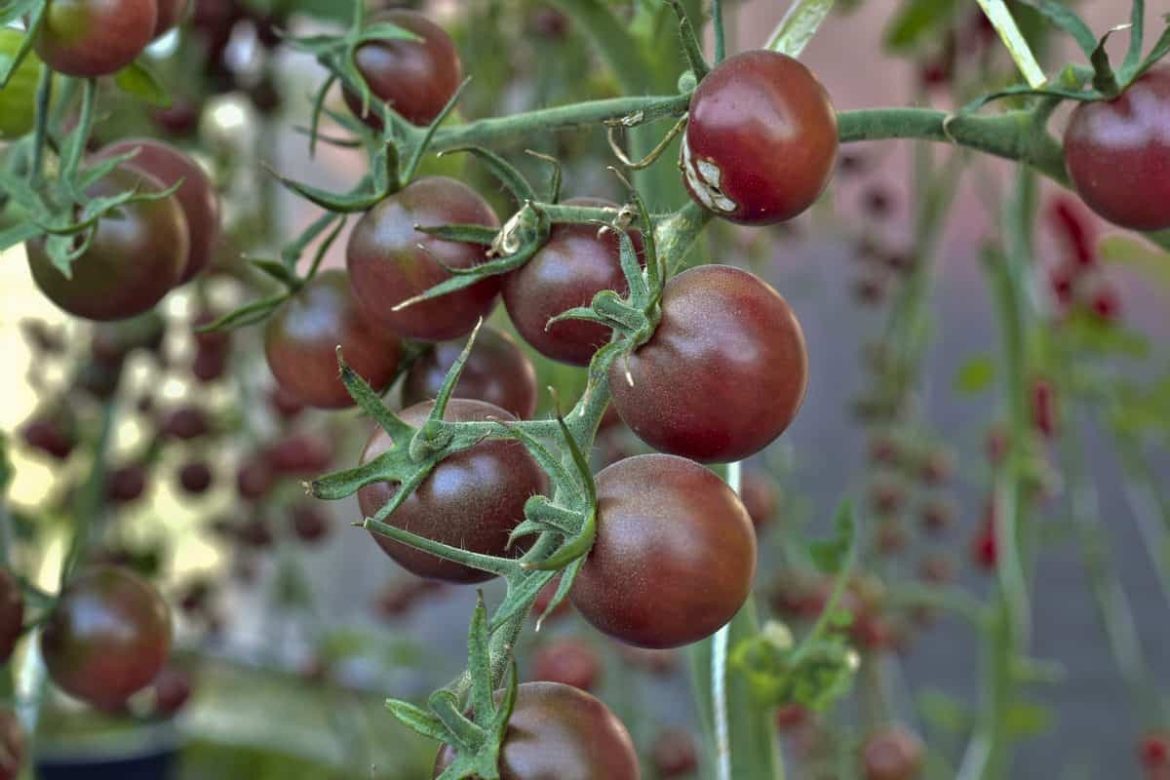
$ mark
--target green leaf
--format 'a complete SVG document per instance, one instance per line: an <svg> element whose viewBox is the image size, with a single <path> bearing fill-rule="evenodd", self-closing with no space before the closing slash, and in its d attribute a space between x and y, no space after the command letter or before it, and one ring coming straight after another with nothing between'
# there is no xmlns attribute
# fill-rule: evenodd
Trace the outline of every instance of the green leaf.
<svg viewBox="0 0 1170 780"><path fill-rule="evenodd" d="M1073 37L1086 56L1091 56L1098 45L1097 38L1087 24L1068 6L1055 0L1022 0L1028 5L1035 9L1052 23Z"/></svg>
<svg viewBox="0 0 1170 780"><path fill-rule="evenodd" d="M42 0L17 0L11 5L5 4L0 12L0 25L5 26L20 19L29 13L33 14L27 29L28 31L14 53L0 52L0 89L5 87L21 63L32 49L35 37L43 20L46 6Z"/></svg>
<svg viewBox="0 0 1170 780"><path fill-rule="evenodd" d="M323 20L344 23L349 21L352 12L348 3L337 0L282 0L282 7L287 8L290 14L303 14Z"/></svg>
<svg viewBox="0 0 1170 780"><path fill-rule="evenodd" d="M115 83L120 90L154 106L163 107L169 107L172 103L171 97L154 72L140 59L121 69L115 76Z"/></svg>
<svg viewBox="0 0 1170 780"><path fill-rule="evenodd" d="M966 394L975 394L985 391L991 387L995 379L996 373L996 361L991 355L981 355L969 360L961 366L957 372L953 382L954 389L958 392Z"/></svg>
<svg viewBox="0 0 1170 780"><path fill-rule="evenodd" d="M885 47L896 52L906 52L916 48L928 38L933 39L951 23L957 6L956 0L911 0L903 5L901 12L895 16L885 32Z"/></svg>
<svg viewBox="0 0 1170 780"><path fill-rule="evenodd" d="M1170 254L1165 250L1151 245L1129 234L1115 234L1101 240L1098 247L1099 255L1104 262L1124 265L1140 274L1148 280L1160 286L1165 292L1170 292Z"/></svg>
<svg viewBox="0 0 1170 780"><path fill-rule="evenodd" d="M789 8L767 48L794 57L799 56L831 11L835 0L795 0Z"/></svg>
<svg viewBox="0 0 1170 780"><path fill-rule="evenodd" d="M1019 701L1011 704L1007 710L1005 717L1005 728L1007 733L1019 738L1034 738L1050 731L1054 723L1054 715L1050 708L1030 702Z"/></svg>
<svg viewBox="0 0 1170 780"><path fill-rule="evenodd" d="M420 735L442 742L449 735L443 724L434 716L422 708L405 701L390 699L386 701L386 707L397 720Z"/></svg>
<svg viewBox="0 0 1170 780"><path fill-rule="evenodd" d="M960 699L934 689L927 689L918 694L916 706L923 719L933 727L958 735L966 733L972 725L972 717L969 710Z"/></svg>
<svg viewBox="0 0 1170 780"><path fill-rule="evenodd" d="M810 556L818 569L825 573L836 573L841 569L847 558L852 547L856 527L852 512L852 508L849 502L843 502L834 520L834 534L830 539L813 541L809 546Z"/></svg>
<svg viewBox="0 0 1170 780"><path fill-rule="evenodd" d="M1144 32L1145 0L1132 0L1131 22L1129 31L1130 37L1130 44L1122 68L1123 75L1133 74L1141 63Z"/></svg>
<svg viewBox="0 0 1170 780"><path fill-rule="evenodd" d="M0 252L27 241L43 234L42 228L30 220L20 222L7 228L0 230Z"/></svg>

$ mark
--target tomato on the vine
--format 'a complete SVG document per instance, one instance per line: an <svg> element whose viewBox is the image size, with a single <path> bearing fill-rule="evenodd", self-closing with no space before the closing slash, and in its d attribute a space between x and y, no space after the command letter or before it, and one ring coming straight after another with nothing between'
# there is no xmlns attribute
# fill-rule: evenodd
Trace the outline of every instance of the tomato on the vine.
<svg viewBox="0 0 1170 780"><path fill-rule="evenodd" d="M34 46L41 58L54 70L66 75L85 78L112 74L133 62L151 41L155 34L158 11L157 0L50 0L47 4L43 21Z"/></svg>
<svg viewBox="0 0 1170 780"><path fill-rule="evenodd" d="M405 502L386 519L386 523L436 541L478 553L496 556L507 555L510 532L524 519L524 502L545 490L546 477L519 441L485 440L440 462ZM405 568L418 576L460 583L472 583L490 580L494 575L426 553L380 535L373 534L380 547ZM443 420L461 422L515 419L510 413L496 406L477 400L454 398L447 405ZM391 499L398 488L384 481L363 487L357 494L362 512L370 518ZM366 464L388 450L394 444L383 429L377 428L366 446L360 461ZM403 410L398 417L416 428L425 422L434 404L428 401Z"/></svg>
<svg viewBox="0 0 1170 780"><path fill-rule="evenodd" d="M174 196L132 203L99 220L87 250L73 262L71 277L66 277L53 263L46 250L44 239L35 239L26 243L29 265L36 285L58 307L75 316L98 321L122 319L143 313L155 306L178 281L188 257L188 231L183 211ZM143 192L160 192L164 187L150 175L122 166L104 177L86 191L90 198L107 197L133 189Z"/></svg>
<svg viewBox="0 0 1170 780"><path fill-rule="evenodd" d="M604 703L588 693L570 686L552 682L529 682L518 686L515 704L500 752L499 766L501 780L534 780L546 778L561 780L637 780L641 777L637 755L631 738L625 726ZM444 747L438 754L433 776L437 778L455 757L450 747ZM496 693L497 702L502 694Z"/></svg>
<svg viewBox="0 0 1170 780"><path fill-rule="evenodd" d="M1161 66L1150 70L1113 100L1080 104L1073 112L1064 135L1065 161L1075 189L1088 206L1100 216L1120 226L1141 231L1150 231L1170 228L1170 135L1167 131L1167 117L1170 112L1170 66Z"/></svg>
<svg viewBox="0 0 1170 780"><path fill-rule="evenodd" d="M165 664L170 651L172 631L169 607L154 586L126 569L110 567L97 567L79 575L66 585L49 615L40 638L40 647L50 678L64 692L98 707L108 709L117 707L133 694L151 683Z"/></svg>
<svg viewBox="0 0 1170 780"><path fill-rule="evenodd" d="M28 133L34 129L36 113L36 94L42 60L31 50L11 76L8 84L0 90L0 141L11 141ZM9 57L16 55L25 35L16 29L0 27L0 54Z"/></svg>
<svg viewBox="0 0 1170 780"><path fill-rule="evenodd" d="M687 188L698 203L723 218L745 225L765 225L789 220L809 208L826 188L834 169L838 145L836 115L823 87L803 64L788 56L765 49L736 54L716 66L700 83L692 97L682 145L681 163Z"/></svg>
<svg viewBox="0 0 1170 780"><path fill-rule="evenodd" d="M320 408L343 408L355 404L340 378L337 351L339 346L346 363L377 391L383 390L396 374L401 352L401 342L394 333L367 320L359 310L346 272L340 268L320 272L275 312L266 325L264 343L268 364L279 385L305 403Z"/></svg>
<svg viewBox="0 0 1170 780"><path fill-rule="evenodd" d="M553 226L546 244L524 265L507 276L503 289L503 299L510 318L525 341L547 357L574 365L587 365L598 348L609 341L611 330L600 324L578 320L567 320L548 326L550 319L572 308L589 305L596 293L609 289L624 295L628 292L627 282L620 265L620 247L618 235L612 231L600 231L596 225L562 224ZM616 208L616 204L602 199L579 198L566 201L565 205ZM642 252L640 233L630 233L636 251Z"/></svg>
<svg viewBox="0 0 1170 780"><path fill-rule="evenodd" d="M924 747L920 738L915 734L902 726L892 725L874 733L867 739L862 748L861 760L865 780L913 780L920 775L924 759Z"/></svg>
<svg viewBox="0 0 1170 780"><path fill-rule="evenodd" d="M157 38L183 22L188 13L191 0L157 0L157 17L154 32L152 37Z"/></svg>
<svg viewBox="0 0 1170 780"><path fill-rule="evenodd" d="M499 227L499 220L483 197L459 181L444 177L423 177L378 203L356 224L347 246L347 265L355 297L369 319L406 337L434 341L453 339L470 333L479 319L487 316L493 308L503 280L498 276L483 278L470 286L435 299L418 302L394 312L393 307L452 277L447 268L470 268L485 260L487 246L440 240L414 228L458 224Z"/></svg>
<svg viewBox="0 0 1170 780"><path fill-rule="evenodd" d="M141 171L156 179L166 188L179 184L174 196L183 211L188 227L188 256L178 283L185 283L202 271L212 260L219 236L220 224L219 198L214 186L202 167L182 151L167 143L151 139L126 139L105 147L97 154L100 159L136 152L136 156L124 163L126 167Z"/></svg>
<svg viewBox="0 0 1170 780"><path fill-rule="evenodd" d="M395 10L376 15L372 21L389 22L418 36L419 40L388 39L363 43L356 50L354 57L357 68L369 87L371 100L380 100L413 125L427 125L435 119L454 95L461 81L462 69L458 53L448 34L422 14L407 10ZM363 112L361 95L347 89L344 93L345 101L352 112L376 130L381 128L381 119L372 111Z"/></svg>
<svg viewBox="0 0 1170 780"><path fill-rule="evenodd" d="M24 600L19 581L8 568L0 568L0 665L6 664L11 657L16 644L22 632L24 616Z"/></svg>
<svg viewBox="0 0 1170 780"><path fill-rule="evenodd" d="M711 635L733 617L749 596L756 565L756 536L746 509L732 489L711 471L691 461L671 455L655 454L631 457L607 467L595 476L598 512L596 540L569 593L575 607L597 629L624 642L645 648L667 648L685 645Z"/></svg>
<svg viewBox="0 0 1170 780"><path fill-rule="evenodd" d="M537 407L537 382L535 369L526 355L509 335L489 326L482 326L454 391L454 397L475 399L496 405L521 419L530 419ZM461 341L439 343L417 359L407 373L402 386L403 405L413 405L436 397L449 370L463 350L465 343Z"/></svg>
<svg viewBox="0 0 1170 780"><path fill-rule="evenodd" d="M555 682L578 688L585 691L592 691L597 684L602 671L602 662L596 651L583 641L570 637L553 640L537 649L533 657L531 679L536 681Z"/></svg>
<svg viewBox="0 0 1170 780"><path fill-rule="evenodd" d="M663 289L661 321L650 340L611 368L610 381L614 405L623 421L645 442L662 451L706 462L726 462L746 458L769 444L789 426L803 400L807 378L807 356L801 327L789 305L772 287L751 273L730 266L714 265L693 268L669 280Z"/></svg>

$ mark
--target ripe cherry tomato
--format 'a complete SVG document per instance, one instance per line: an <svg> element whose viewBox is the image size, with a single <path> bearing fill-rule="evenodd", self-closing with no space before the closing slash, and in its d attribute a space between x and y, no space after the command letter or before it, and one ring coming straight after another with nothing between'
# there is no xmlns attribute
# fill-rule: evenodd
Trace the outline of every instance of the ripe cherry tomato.
<svg viewBox="0 0 1170 780"><path fill-rule="evenodd" d="M19 777L24 763L26 751L26 743L22 726L16 714L12 709L0 709L0 780L15 780Z"/></svg>
<svg viewBox="0 0 1170 780"><path fill-rule="evenodd" d="M531 362L509 335L485 325L480 330L469 357L464 366L454 393L455 397L470 398L487 402L502 408L521 419L530 419L537 407L537 383L535 370ZM403 385L403 405L411 405L436 398L448 371L463 350L465 341L442 342L416 360L407 373Z"/></svg>
<svg viewBox="0 0 1170 780"><path fill-rule="evenodd" d="M789 305L774 289L753 274L728 266L713 265L693 268L668 281L663 292L661 321L653 337L629 356L628 367L633 384L626 378L626 361L617 360L609 373L613 402L623 421L644 441L659 450L697 460L725 462L746 458L769 444L788 427L803 400L807 378L807 357L802 330Z"/></svg>
<svg viewBox="0 0 1170 780"><path fill-rule="evenodd" d="M220 208L218 195L210 179L201 166L183 152L167 143L150 139L127 139L105 147L97 156L106 158L137 151L137 155L127 162L126 166L143 172L158 180L166 189L182 181L175 195L187 221L189 236L189 252L179 283L187 282L203 270L212 261L219 236L220 222Z"/></svg>
<svg viewBox="0 0 1170 780"><path fill-rule="evenodd" d="M825 90L803 64L783 54L759 49L732 56L714 68L699 84L691 100L688 122L682 144L681 163L687 188L699 204L730 221L750 225L767 225L792 219L810 207L826 187L834 169L838 145L836 116Z"/></svg>
<svg viewBox="0 0 1170 780"><path fill-rule="evenodd" d="M571 590L572 603L594 627L624 642L646 648L669 648L688 644L714 633L734 616L749 595L756 566L756 539L750 517L735 493L711 471L693 462L671 455L656 454L631 457L605 468L596 477L598 504L596 541Z"/></svg>
<svg viewBox="0 0 1170 780"><path fill-rule="evenodd" d="M158 13L157 0L52 0L48 4L42 26L34 46L40 57L56 71L75 77L94 77L112 74L134 61L154 37Z"/></svg>
<svg viewBox="0 0 1170 780"><path fill-rule="evenodd" d="M103 709L116 708L133 694L150 684L164 666L170 650L172 631L169 607L154 586L126 569L100 566L79 575L65 587L49 616L40 639L41 651L50 677L58 687L70 695Z"/></svg>
<svg viewBox="0 0 1170 780"><path fill-rule="evenodd" d="M437 541L479 553L506 556L508 535L524 519L524 502L545 489L545 475L518 441L488 440L443 460L401 506L387 518L386 523ZM376 543L402 566L418 576L460 583L489 581L493 575L425 553L375 533ZM510 413L494 405L470 399L451 399L443 419L456 422L515 419ZM357 495L364 516L371 517L392 498L397 487L381 482L362 488ZM393 446L389 436L378 427L367 444L360 462L367 463ZM405 422L416 427L423 425L434 404L429 402L409 407L398 414Z"/></svg>
<svg viewBox="0 0 1170 780"><path fill-rule="evenodd" d="M610 230L600 234L597 225L554 225L546 244L526 264L509 275L504 283L503 298L509 315L523 339L548 358L576 365L587 365L598 348L610 340L611 330L600 324L581 321L564 321L547 328L550 319L571 308L589 305L596 293L609 288L624 296L629 290L620 265L619 237ZM616 208L616 204L601 199L581 198L567 201L566 205ZM631 234L637 252L641 252L640 234Z"/></svg>
<svg viewBox="0 0 1170 780"><path fill-rule="evenodd" d="M924 758L924 749L921 739L915 734L902 726L894 725L885 728L871 735L862 747L862 763L865 780L913 780L920 775Z"/></svg>
<svg viewBox="0 0 1170 780"><path fill-rule="evenodd" d="M0 568L0 665L6 664L11 657L16 644L22 632L24 615L24 600L19 582L8 568Z"/></svg>
<svg viewBox="0 0 1170 780"><path fill-rule="evenodd" d="M444 177L420 178L374 207L356 224L347 248L347 263L354 294L367 318L406 337L434 341L451 340L471 332L478 320L491 312L503 280L498 276L490 277L449 295L415 304L395 313L392 308L451 277L445 267L468 268L483 262L488 247L440 240L414 229L416 225L430 227L451 224L469 224L498 227L498 219L487 202L460 181Z"/></svg>
<svg viewBox="0 0 1170 780"><path fill-rule="evenodd" d="M1064 136L1065 161L1076 191L1094 212L1117 225L1135 230L1148 231L1170 228L1170 134L1166 132L1167 116L1170 111L1170 65L1151 69L1114 100L1081 104L1074 110Z"/></svg>
<svg viewBox="0 0 1170 780"><path fill-rule="evenodd" d="M320 408L342 408L352 406L354 402L340 379L337 351L339 345L346 362L376 390L383 390L396 374L401 352L400 339L383 326L374 324L362 315L353 296L348 275L344 270L330 269L319 273L274 313L265 328L265 352L270 369L281 386L307 404Z"/></svg>
<svg viewBox="0 0 1170 780"><path fill-rule="evenodd" d="M501 780L535 780L540 777L561 780L637 780L641 777L637 756L629 732L606 705L591 695L574 687L551 682L531 682L520 685L501 751L499 765ZM453 750L444 746L437 758L433 776L437 778L454 759Z"/></svg>
<svg viewBox="0 0 1170 780"><path fill-rule="evenodd" d="M183 22L187 15L191 0L157 0L157 17L154 32L152 37L157 38Z"/></svg>
<svg viewBox="0 0 1170 780"><path fill-rule="evenodd" d="M72 264L72 275L69 279L54 266L45 249L43 239L35 239L26 243L30 268L36 285L57 306L75 316L98 321L124 319L144 312L155 306L177 282L188 257L188 230L182 210L173 196L158 200L133 203L99 221L88 250ZM122 166L96 183L87 192L91 198L105 197L136 188L142 192L163 190L160 182L142 173Z"/></svg>
<svg viewBox="0 0 1170 780"><path fill-rule="evenodd" d="M356 50L355 59L358 70L369 86L372 99L379 99L409 122L418 125L427 125L436 118L458 89L462 78L461 64L455 45L445 31L421 14L406 10L397 10L376 15L375 21L390 22L417 35L421 40L387 40L365 43ZM381 120L372 110L363 116L361 96L346 89L344 98L353 113L375 129L381 129Z"/></svg>
<svg viewBox="0 0 1170 780"><path fill-rule="evenodd" d="M602 665L597 653L587 644L575 638L559 638L539 647L533 657L532 670L532 679L538 681L555 682L575 687L585 691L593 690L602 671Z"/></svg>
<svg viewBox="0 0 1170 780"><path fill-rule="evenodd" d="M35 97L38 85L41 61L35 53L30 51L10 78L7 86L0 90L0 141L11 141L33 131L36 116ZM15 55L24 38L23 32L10 28L0 28L0 54L11 56Z"/></svg>

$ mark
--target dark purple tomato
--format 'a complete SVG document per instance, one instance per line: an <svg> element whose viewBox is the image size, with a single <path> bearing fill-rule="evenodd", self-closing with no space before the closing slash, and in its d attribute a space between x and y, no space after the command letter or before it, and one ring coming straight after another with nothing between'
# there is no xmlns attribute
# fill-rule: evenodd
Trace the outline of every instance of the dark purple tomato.
<svg viewBox="0 0 1170 780"><path fill-rule="evenodd" d="M267 495L274 485L275 476L267 462L258 456L254 455L241 464L237 472L237 491L239 496L246 501L258 501Z"/></svg>
<svg viewBox="0 0 1170 780"><path fill-rule="evenodd" d="M524 502L545 489L545 476L519 441L488 440L443 460L397 510L385 520L388 524L440 542L482 554L505 556L509 534L524 518ZM489 580L493 575L442 559L377 534L373 536L381 548L407 570L421 577L460 583L474 583ZM451 399L443 419L454 422L517 419L500 407L470 399ZM397 486L381 482L362 488L357 495L363 515L371 517L393 497ZM367 463L393 446L389 436L378 427L367 444L360 462ZM398 414L407 424L418 427L424 423L434 404L429 401L409 407Z"/></svg>
<svg viewBox="0 0 1170 780"><path fill-rule="evenodd" d="M468 287L439 298L417 303L395 313L392 308L451 277L445 267L470 268L485 260L487 246L440 240L413 229L417 226L432 227L453 224L481 225L496 228L499 220L485 200L461 182L447 177L427 177L418 179L373 207L355 226L347 247L347 263L354 294L367 318L408 338L435 341L455 339L470 332L480 318L486 318L493 308L503 280L500 276L487 277Z"/></svg>
<svg viewBox="0 0 1170 780"><path fill-rule="evenodd" d="M339 345L347 364L377 391L383 390L396 375L402 344L395 333L363 316L356 304L347 273L339 268L320 272L273 314L265 329L265 352L270 369L280 385L307 404L320 408L334 409L352 406L354 402L341 380L337 352Z"/></svg>
<svg viewBox="0 0 1170 780"><path fill-rule="evenodd" d="M186 706L192 696L194 685L193 677L190 671L181 667L172 664L166 666L151 684L154 693L153 714L157 717L169 718L174 716Z"/></svg>
<svg viewBox="0 0 1170 780"><path fill-rule="evenodd" d="M825 188L834 169L838 146L836 114L823 87L805 66L791 57L763 49L731 56L714 68L700 83L691 100L687 126L683 138L681 163L687 188L698 203L723 218L743 225L767 225L792 219L810 207Z"/></svg>
<svg viewBox="0 0 1170 780"><path fill-rule="evenodd" d="M158 12L156 0L49 0L44 19L34 46L38 54L53 70L66 75L78 77L94 77L112 74L134 61L154 37Z"/></svg>
<svg viewBox="0 0 1170 780"><path fill-rule="evenodd" d="M485 325L480 330L454 392L454 397L469 398L493 404L522 419L530 419L537 407L537 383L535 370L531 362L509 335ZM415 361L406 375L402 391L403 405L413 405L436 397L449 370L463 350L465 341L442 342Z"/></svg>
<svg viewBox="0 0 1170 780"><path fill-rule="evenodd" d="M157 38L176 26L182 23L186 17L190 6L190 0L157 0L157 18L153 37Z"/></svg>
<svg viewBox="0 0 1170 780"><path fill-rule="evenodd" d="M1076 191L1094 212L1117 225L1135 230L1148 231L1170 228L1170 135L1167 131L1167 117L1170 113L1170 67L1162 66L1150 70L1114 100L1079 104L1073 112L1064 136L1065 161Z"/></svg>
<svg viewBox="0 0 1170 780"><path fill-rule="evenodd" d="M293 531L299 540L307 544L314 544L323 540L328 536L330 529L329 518L323 509L312 504L300 504L290 509L290 521Z"/></svg>
<svg viewBox="0 0 1170 780"><path fill-rule="evenodd" d="M503 286L503 299L510 318L525 341L548 358L575 365L587 365L596 351L610 340L612 330L597 323L573 320L559 322L548 328L549 319L569 309L589 305L597 293L609 289L626 296L628 286L620 265L620 245L618 235L610 230L600 234L598 226L562 224L553 227L546 243L525 265L508 275ZM567 201L566 205L616 208L616 204L601 199L581 198ZM637 252L642 252L639 234L631 234Z"/></svg>
<svg viewBox="0 0 1170 780"><path fill-rule="evenodd" d="M695 739L689 732L676 728L668 728L660 733L652 743L651 756L659 777L663 779L693 776L699 766L699 757Z"/></svg>
<svg viewBox="0 0 1170 780"><path fill-rule="evenodd" d="M462 79L461 63L453 42L446 32L423 15L409 10L396 10L375 15L374 21L390 22L415 34L422 40L385 40L365 43L356 50L355 59L358 70L370 88L372 100L380 100L409 122L418 125L427 125L437 117L456 92ZM346 89L344 98L353 113L375 129L381 129L381 120L372 110L363 115L361 96Z"/></svg>
<svg viewBox="0 0 1170 780"><path fill-rule="evenodd" d="M865 780L913 780L920 776L924 760L924 747L920 737L902 726L893 725L876 732L867 739L862 748L861 761Z"/></svg>
<svg viewBox="0 0 1170 780"><path fill-rule="evenodd" d="M114 469L108 474L106 482L106 498L113 504L128 504L138 500L144 495L147 485L147 477L145 469L139 464L132 464Z"/></svg>
<svg viewBox="0 0 1170 780"><path fill-rule="evenodd" d="M149 685L163 668L170 651L172 632L169 608L154 586L127 570L113 567L98 567L82 573L65 587L49 616L40 639L41 651L50 677L59 688L74 697L101 708L117 707L133 694Z"/></svg>
<svg viewBox="0 0 1170 780"><path fill-rule="evenodd" d="M45 418L32 418L21 429L21 435L26 445L60 461L66 460L72 452L77 443L75 432L68 426L59 421Z"/></svg>
<svg viewBox="0 0 1170 780"><path fill-rule="evenodd" d="M24 601L20 583L9 569L0 567L0 665L6 664L10 659L22 632L24 616Z"/></svg>
<svg viewBox="0 0 1170 780"><path fill-rule="evenodd" d="M756 566L756 539L750 517L736 494L716 474L691 461L671 455L654 454L631 457L605 468L596 477L598 517L595 543L570 591L573 604L591 624L603 632L626 643L647 648L674 648L707 637L731 620L749 595Z"/></svg>
<svg viewBox="0 0 1170 780"><path fill-rule="evenodd" d="M213 258L220 231L220 207L218 193L204 169L188 155L167 143L151 139L126 139L105 147L99 153L98 158L106 158L137 151L137 155L124 165L148 174L168 188L182 181L174 195L185 216L189 234L189 251L179 283L185 283L201 272Z"/></svg>
<svg viewBox="0 0 1170 780"><path fill-rule="evenodd" d="M208 463L204 461L195 461L184 464L179 470L179 482L183 491L191 495L200 495L207 492L210 488L214 479L213 473Z"/></svg>
<svg viewBox="0 0 1170 780"><path fill-rule="evenodd" d="M26 243L30 268L38 288L58 307L75 316L98 321L125 319L152 309L178 281L188 256L188 228L181 208L174 196L159 200L138 202L124 207L99 221L89 247L72 265L72 276L68 278L54 266L45 249L43 238ZM92 198L108 197L131 189L147 192L164 190L158 181L138 171L122 166L90 187L86 193Z"/></svg>
<svg viewBox="0 0 1170 780"><path fill-rule="evenodd" d="M22 726L18 717L12 709L5 708L0 710L0 780L17 780L21 773L24 763L26 751L26 743Z"/></svg>
<svg viewBox="0 0 1170 780"><path fill-rule="evenodd" d="M780 501L780 494L775 484L764 473L748 470L744 470L740 494L741 498L758 533L770 524L777 514Z"/></svg>
<svg viewBox="0 0 1170 780"><path fill-rule="evenodd" d="M286 476L315 476L328 469L333 459L334 449L328 438L307 433L291 433L276 440L266 447L263 452L264 461L274 474Z"/></svg>
<svg viewBox="0 0 1170 780"><path fill-rule="evenodd" d="M531 682L520 685L501 751L499 765L501 780L635 780L641 777L638 760L630 735L622 722L597 698L574 687L550 682ZM437 778L455 757L449 745L439 752L433 774ZM502 694L496 693L497 702Z"/></svg>
<svg viewBox="0 0 1170 780"><path fill-rule="evenodd" d="M725 265L695 267L669 280L663 292L661 321L651 339L632 353L627 362L619 358L609 372L613 403L624 422L644 441L659 450L705 462L727 462L746 458L768 445L788 427L804 399L808 365L802 328L788 304L770 285L748 272ZM627 364L633 384L625 377Z"/></svg>
<svg viewBox="0 0 1170 780"><path fill-rule="evenodd" d="M575 638L560 638L552 641L538 648L533 657L532 670L532 680L554 682L578 688L585 691L591 691L596 686L602 670L599 655L587 644Z"/></svg>
<svg viewBox="0 0 1170 780"><path fill-rule="evenodd" d="M161 424L161 432L166 436L185 441L201 438L211 432L212 424L205 410L195 405L184 405L167 413Z"/></svg>

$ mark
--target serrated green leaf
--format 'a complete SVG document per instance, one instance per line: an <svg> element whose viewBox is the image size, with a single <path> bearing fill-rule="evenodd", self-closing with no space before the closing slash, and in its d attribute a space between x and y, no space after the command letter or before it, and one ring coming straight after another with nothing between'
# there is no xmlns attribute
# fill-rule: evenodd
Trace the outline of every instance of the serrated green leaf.
<svg viewBox="0 0 1170 780"><path fill-rule="evenodd" d="M168 108L172 103L171 97L156 75L140 58L116 73L114 81L117 87L124 92L154 106Z"/></svg>
<svg viewBox="0 0 1170 780"><path fill-rule="evenodd" d="M834 534L830 539L812 541L809 546L809 554L817 568L825 573L836 573L841 569L853 545L856 526L849 503L845 502L839 510L834 520Z"/></svg>
<svg viewBox="0 0 1170 780"><path fill-rule="evenodd" d="M405 701L390 699L386 701L386 707L397 720L420 735L439 741L445 740L448 736L447 730L439 720L424 709Z"/></svg>
<svg viewBox="0 0 1170 780"><path fill-rule="evenodd" d="M1070 35L1078 44L1086 56L1091 56L1097 47L1098 41L1089 26L1069 7L1063 3L1055 0L1022 0L1055 25Z"/></svg>
<svg viewBox="0 0 1170 780"><path fill-rule="evenodd" d="M985 391L991 387L994 382L996 374L996 361L991 355L980 355L965 362L956 373L953 383L954 389L958 392L966 394L974 394Z"/></svg>
<svg viewBox="0 0 1170 780"><path fill-rule="evenodd" d="M0 231L0 252L44 234L42 228L31 221L23 221Z"/></svg>

